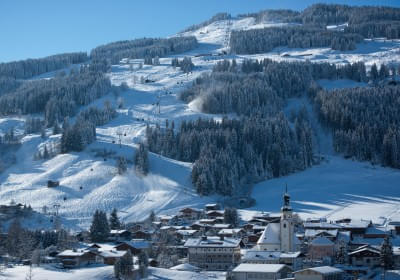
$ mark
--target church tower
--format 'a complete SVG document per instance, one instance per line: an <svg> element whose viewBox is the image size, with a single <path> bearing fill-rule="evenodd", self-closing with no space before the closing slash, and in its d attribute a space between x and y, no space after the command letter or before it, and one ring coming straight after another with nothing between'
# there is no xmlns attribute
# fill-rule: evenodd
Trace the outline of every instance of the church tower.
<svg viewBox="0 0 400 280"><path fill-rule="evenodd" d="M290 196L287 191L287 187L286 186L286 191L283 197L283 206L281 209L280 233L281 247L281 251L284 252L294 252L295 250L295 246L294 241L295 243L294 232L294 227L293 214L292 209L290 205Z"/></svg>

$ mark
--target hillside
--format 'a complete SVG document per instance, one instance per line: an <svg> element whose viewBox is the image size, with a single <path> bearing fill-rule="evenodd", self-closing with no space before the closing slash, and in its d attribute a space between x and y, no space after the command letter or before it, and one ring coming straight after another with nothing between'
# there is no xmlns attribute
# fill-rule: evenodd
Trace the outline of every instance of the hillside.
<svg viewBox="0 0 400 280"><path fill-rule="evenodd" d="M150 153L150 173L145 178L137 175L130 164L128 172L122 175L117 174L114 159L105 160L101 157L96 157L96 151L107 149L132 160L138 144L145 136L146 125L158 125L165 127L165 120L174 121L177 128L183 120L194 120L200 117L221 119L223 115L213 115L200 112L197 99L187 105L178 99L179 92L203 74L211 72L214 65L225 58L236 59L239 64L246 59L271 59L275 61L296 61L327 62L340 65L346 63L361 61L369 68L374 64L388 63L400 60L400 40L369 39L357 44L356 50L340 51L324 47L307 49L279 47L267 53L246 55L224 55L231 30L246 30L298 24L279 22L256 22L253 17L215 21L197 30L185 32L177 35L195 36L200 44L196 49L162 58L159 65L145 65L140 70L136 66L141 60L127 60L123 63L112 65L111 72L106 74L116 87L126 82L128 89L120 93L119 98L123 100L123 106L117 110L118 116L106 124L96 128L97 140L81 152L62 154L46 160L33 160L34 154L44 142L59 139L60 135L51 136L51 129L47 130L48 139L43 140L38 133L23 136L21 146L16 155L17 162L0 174L0 204L8 204L11 200L31 206L39 212L45 205L52 210L56 204L60 205L59 213L66 221L66 226L75 229L88 226L95 210L100 209L109 212L114 208L118 209L123 220L127 222L146 218L152 210L158 213L173 213L184 206L201 207L210 201L224 201L220 196L200 197L194 190L191 181L191 163L181 162ZM330 218L360 217L368 211L368 218L377 219L381 216L399 218L398 202L400 193L396 188L396 183L400 178L400 171L345 159L325 149L326 159L321 164L289 176L265 181L254 186L252 195L256 200L256 205L249 210L275 212L279 210L283 188L287 183L294 202L294 209L304 217L323 216ZM12 126L21 132L25 118L16 116L11 118L1 117L0 130L3 134ZM195 66L193 72L185 75L179 68L171 67L171 59L190 57ZM106 100L116 107L117 98L110 93L83 107L79 110L93 106L102 107ZM329 88L343 87L346 81L321 81L321 84ZM60 187L52 189L47 188L47 180L60 180ZM52 79L56 72L42 74L31 79ZM325 132L316 130L319 141L326 139ZM149 83L138 83L142 77L155 82ZM117 143L121 134L121 148ZM364 82L354 86L367 86ZM243 214L250 215L247 209ZM159 109L155 104L160 101ZM67 70L75 67L70 65Z"/></svg>

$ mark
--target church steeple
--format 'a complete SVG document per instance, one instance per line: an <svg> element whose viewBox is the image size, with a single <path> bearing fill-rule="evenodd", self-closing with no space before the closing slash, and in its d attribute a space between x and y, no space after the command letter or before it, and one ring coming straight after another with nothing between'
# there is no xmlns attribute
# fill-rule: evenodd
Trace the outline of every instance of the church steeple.
<svg viewBox="0 0 400 280"><path fill-rule="evenodd" d="M281 212L286 211L291 211L290 200L290 196L287 189L287 183L286 186L285 192L283 196L283 206L281 210L283 211Z"/></svg>
<svg viewBox="0 0 400 280"><path fill-rule="evenodd" d="M293 220L292 209L290 205L290 196L287 189L287 185L286 184L285 192L283 196L283 205L281 209L280 233L281 247L281 251L286 252L290 252L294 251L295 246L294 245L294 224Z"/></svg>

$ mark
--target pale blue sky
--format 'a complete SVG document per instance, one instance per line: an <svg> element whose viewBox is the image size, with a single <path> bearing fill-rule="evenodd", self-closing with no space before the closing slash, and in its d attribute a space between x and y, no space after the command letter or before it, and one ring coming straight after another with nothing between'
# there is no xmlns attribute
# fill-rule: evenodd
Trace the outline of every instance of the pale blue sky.
<svg viewBox="0 0 400 280"><path fill-rule="evenodd" d="M95 46L117 40L130 39L141 37L164 37L175 33L190 25L204 21L218 12L227 12L233 14L252 12L272 8L287 8L301 10L314 3L321 2L361 5L384 5L400 7L400 1L396 0L322 1L304 0L186 0L64 0L0 0L0 62L30 58L36 58L58 53L74 51L88 51Z"/></svg>

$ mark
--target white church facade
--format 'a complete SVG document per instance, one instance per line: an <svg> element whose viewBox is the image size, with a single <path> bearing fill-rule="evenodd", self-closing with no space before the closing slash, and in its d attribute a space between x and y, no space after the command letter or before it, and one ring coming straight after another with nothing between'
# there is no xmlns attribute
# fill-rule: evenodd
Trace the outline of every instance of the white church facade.
<svg viewBox="0 0 400 280"><path fill-rule="evenodd" d="M284 201L283 206L281 209L281 220L277 223L269 223L266 227L259 239L256 246L256 249L262 251L296 252L300 250L300 242L295 235L294 230L295 225L293 216L293 212L290 203L290 197L286 190L286 192L283 197Z"/></svg>

